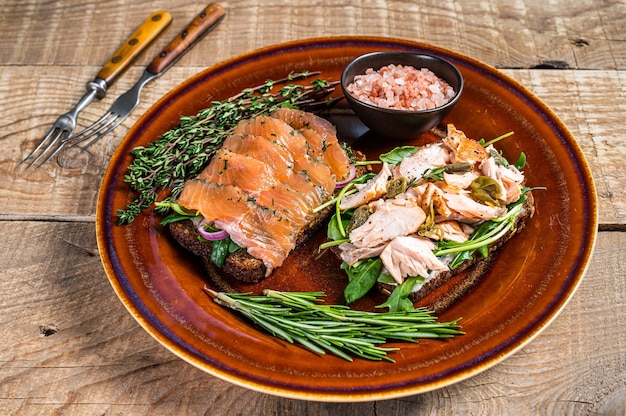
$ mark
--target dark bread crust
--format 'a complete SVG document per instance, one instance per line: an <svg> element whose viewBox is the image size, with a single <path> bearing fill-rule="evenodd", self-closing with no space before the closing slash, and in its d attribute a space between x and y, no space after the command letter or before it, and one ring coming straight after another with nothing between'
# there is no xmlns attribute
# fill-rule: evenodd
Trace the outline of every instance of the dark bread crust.
<svg viewBox="0 0 626 416"><path fill-rule="evenodd" d="M264 279L267 271L266 267L261 260L253 257L243 248L228 255L221 270L212 263L211 258L213 243L209 241L201 241L197 230L191 219L170 223L167 227L172 237L184 248L200 258L212 280L221 280L223 274L244 282L253 283ZM328 207L320 212L305 228L301 230L296 241L296 248L305 242L324 225L332 212L332 207Z"/></svg>

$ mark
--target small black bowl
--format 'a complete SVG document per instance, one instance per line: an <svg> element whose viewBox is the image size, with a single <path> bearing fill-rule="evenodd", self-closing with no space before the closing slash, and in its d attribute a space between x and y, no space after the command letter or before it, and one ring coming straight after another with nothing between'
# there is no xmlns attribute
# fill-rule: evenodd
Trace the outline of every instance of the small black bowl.
<svg viewBox="0 0 626 416"><path fill-rule="evenodd" d="M463 78L459 70L452 64L446 60L430 55L400 52L375 52L357 57L344 68L341 78L341 85L345 96L351 108L359 119L373 132L388 139L396 141L409 141L415 139L425 132L438 125L442 120L453 108L460 98L463 88ZM353 82L355 76L364 74L369 67L377 71L382 67L390 64L412 66L417 69L428 68L440 78L446 81L455 91L455 96L447 103L437 108L426 110L405 110L387 109L363 102L352 96L347 89L348 85Z"/></svg>

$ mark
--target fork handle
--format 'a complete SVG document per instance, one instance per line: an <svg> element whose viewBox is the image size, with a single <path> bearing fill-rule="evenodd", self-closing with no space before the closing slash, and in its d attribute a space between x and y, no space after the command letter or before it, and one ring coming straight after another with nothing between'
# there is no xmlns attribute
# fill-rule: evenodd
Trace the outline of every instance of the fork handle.
<svg viewBox="0 0 626 416"><path fill-rule="evenodd" d="M161 53L154 58L152 62L148 65L147 70L153 74L159 74L164 72L189 50L198 41L205 35L218 25L226 13L225 9L217 3L211 3L198 15L194 19L178 36L169 43Z"/></svg>
<svg viewBox="0 0 626 416"><path fill-rule="evenodd" d="M143 50L147 48L154 39L169 25L172 20L172 16L166 11L160 10L151 14L134 32L117 51L110 60L106 62L96 77L105 81L107 86L111 86L115 80L134 60Z"/></svg>

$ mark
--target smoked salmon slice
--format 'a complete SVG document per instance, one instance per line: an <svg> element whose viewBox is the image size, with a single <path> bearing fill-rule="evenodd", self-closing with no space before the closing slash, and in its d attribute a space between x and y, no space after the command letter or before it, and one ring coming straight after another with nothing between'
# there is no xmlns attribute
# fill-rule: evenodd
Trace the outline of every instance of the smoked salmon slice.
<svg viewBox="0 0 626 416"><path fill-rule="evenodd" d="M338 178L343 179L350 171L350 160L339 144L334 126L329 122L314 115L296 110L282 109L269 116L261 116L240 121L207 167L195 178L186 183L177 202L186 209L198 211L202 216L230 234L232 241L247 249L250 255L263 261L268 276L273 269L280 266L295 247L298 235L315 218L314 209L331 198Z"/></svg>
<svg viewBox="0 0 626 416"><path fill-rule="evenodd" d="M241 216L246 213L249 209L247 205L248 197L239 187L228 185L222 185L199 178L195 178L186 183L178 199L179 205L200 212L208 221L214 221L217 219L228 220L232 220ZM212 197L207 198L208 194Z"/></svg>
<svg viewBox="0 0 626 416"><path fill-rule="evenodd" d="M288 124L295 130L300 132L306 139L309 145L308 151L311 156L315 158L322 158L339 181L347 179L350 173L350 162L348 157L345 152L341 147L337 138L335 127L327 120L313 114L304 111L281 108L272 113L272 117L282 120Z"/></svg>
<svg viewBox="0 0 626 416"><path fill-rule="evenodd" d="M249 194L254 194L259 191L276 185L278 182L273 166L269 164L252 157L238 154L223 148L217 151L212 162L198 177L223 185L232 185L237 186L245 192Z"/></svg>

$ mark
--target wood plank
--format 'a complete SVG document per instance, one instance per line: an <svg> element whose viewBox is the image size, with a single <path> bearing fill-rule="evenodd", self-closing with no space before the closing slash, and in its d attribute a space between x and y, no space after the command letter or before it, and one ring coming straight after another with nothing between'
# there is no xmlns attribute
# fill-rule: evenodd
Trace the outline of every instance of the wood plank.
<svg viewBox="0 0 626 416"><path fill-rule="evenodd" d="M230 14L210 41L202 42L190 55L188 64L202 66L209 55L219 60L260 47L289 40L332 35L375 35L419 40L455 50L502 68L529 68L538 65L553 65L585 69L626 69L626 41L622 35L626 17L626 3L617 1L598 2L591 0L573 2L566 0L511 2L472 0L455 3L427 0L416 2L395 0L328 5L321 7L315 3L282 1L269 3L258 0L236 0L224 4ZM168 2L152 2L149 11L143 4L131 3L85 1L78 5L61 2L40 2L35 0L12 3L3 14L0 29L0 62L27 65L100 66L153 9L162 8L172 12L174 21L167 33L156 42L157 46L137 62L143 64L198 12L198 5L180 0ZM226 34L238 32L237 42Z"/></svg>
<svg viewBox="0 0 626 416"><path fill-rule="evenodd" d="M504 71L528 88L550 107L565 124L576 139L582 150L588 163L596 184L599 206L599 223L608 228L614 226L623 227L626 211L626 196L623 191L626 179L621 168L624 157L623 152L626 145L626 127L623 122L623 117L626 112L626 87L626 71L570 71L534 70L532 71Z"/></svg>
<svg viewBox="0 0 626 416"><path fill-rule="evenodd" d="M600 232L595 256L576 294L552 324L523 349L496 366L472 378L441 390L401 399L368 403L331 404L284 399L250 391L219 380L180 360L158 344L136 323L117 298L108 283L96 252L93 223L53 223L0 221L0 233L10 240L0 248L3 266L0 270L0 329L4 335L3 347L0 351L0 413L18 415L47 414L128 414L133 415L166 414L258 415L275 414L409 414L623 414L625 405L626 339L618 324L626 319L626 287L622 284L626 271L626 233Z"/></svg>
<svg viewBox="0 0 626 416"><path fill-rule="evenodd" d="M17 169L19 162L36 144L58 115L68 110L82 93L82 81L98 71L92 67L29 67L4 67L0 73L0 95L6 97L5 104L0 107L0 139L3 143L3 154L0 163L0 218L33 218L92 219L95 213L98 188L110 157L128 130L143 113L166 92L205 67L175 67L144 89L140 105L121 126L76 159L64 157L64 169L51 163L38 170ZM506 74L520 82L545 102L565 123L581 146L596 180L599 198L600 222L608 227L622 227L626 219L626 177L620 167L626 147L626 128L622 119L626 111L626 71L524 70L504 70ZM118 94L131 86L139 76L142 68L132 68L128 77L122 78L103 101L94 103L82 113L82 126L94 121L110 106ZM23 76L23 71L32 72L39 81L33 85L30 80ZM207 66L216 62L207 59ZM57 85L67 85L60 89Z"/></svg>

